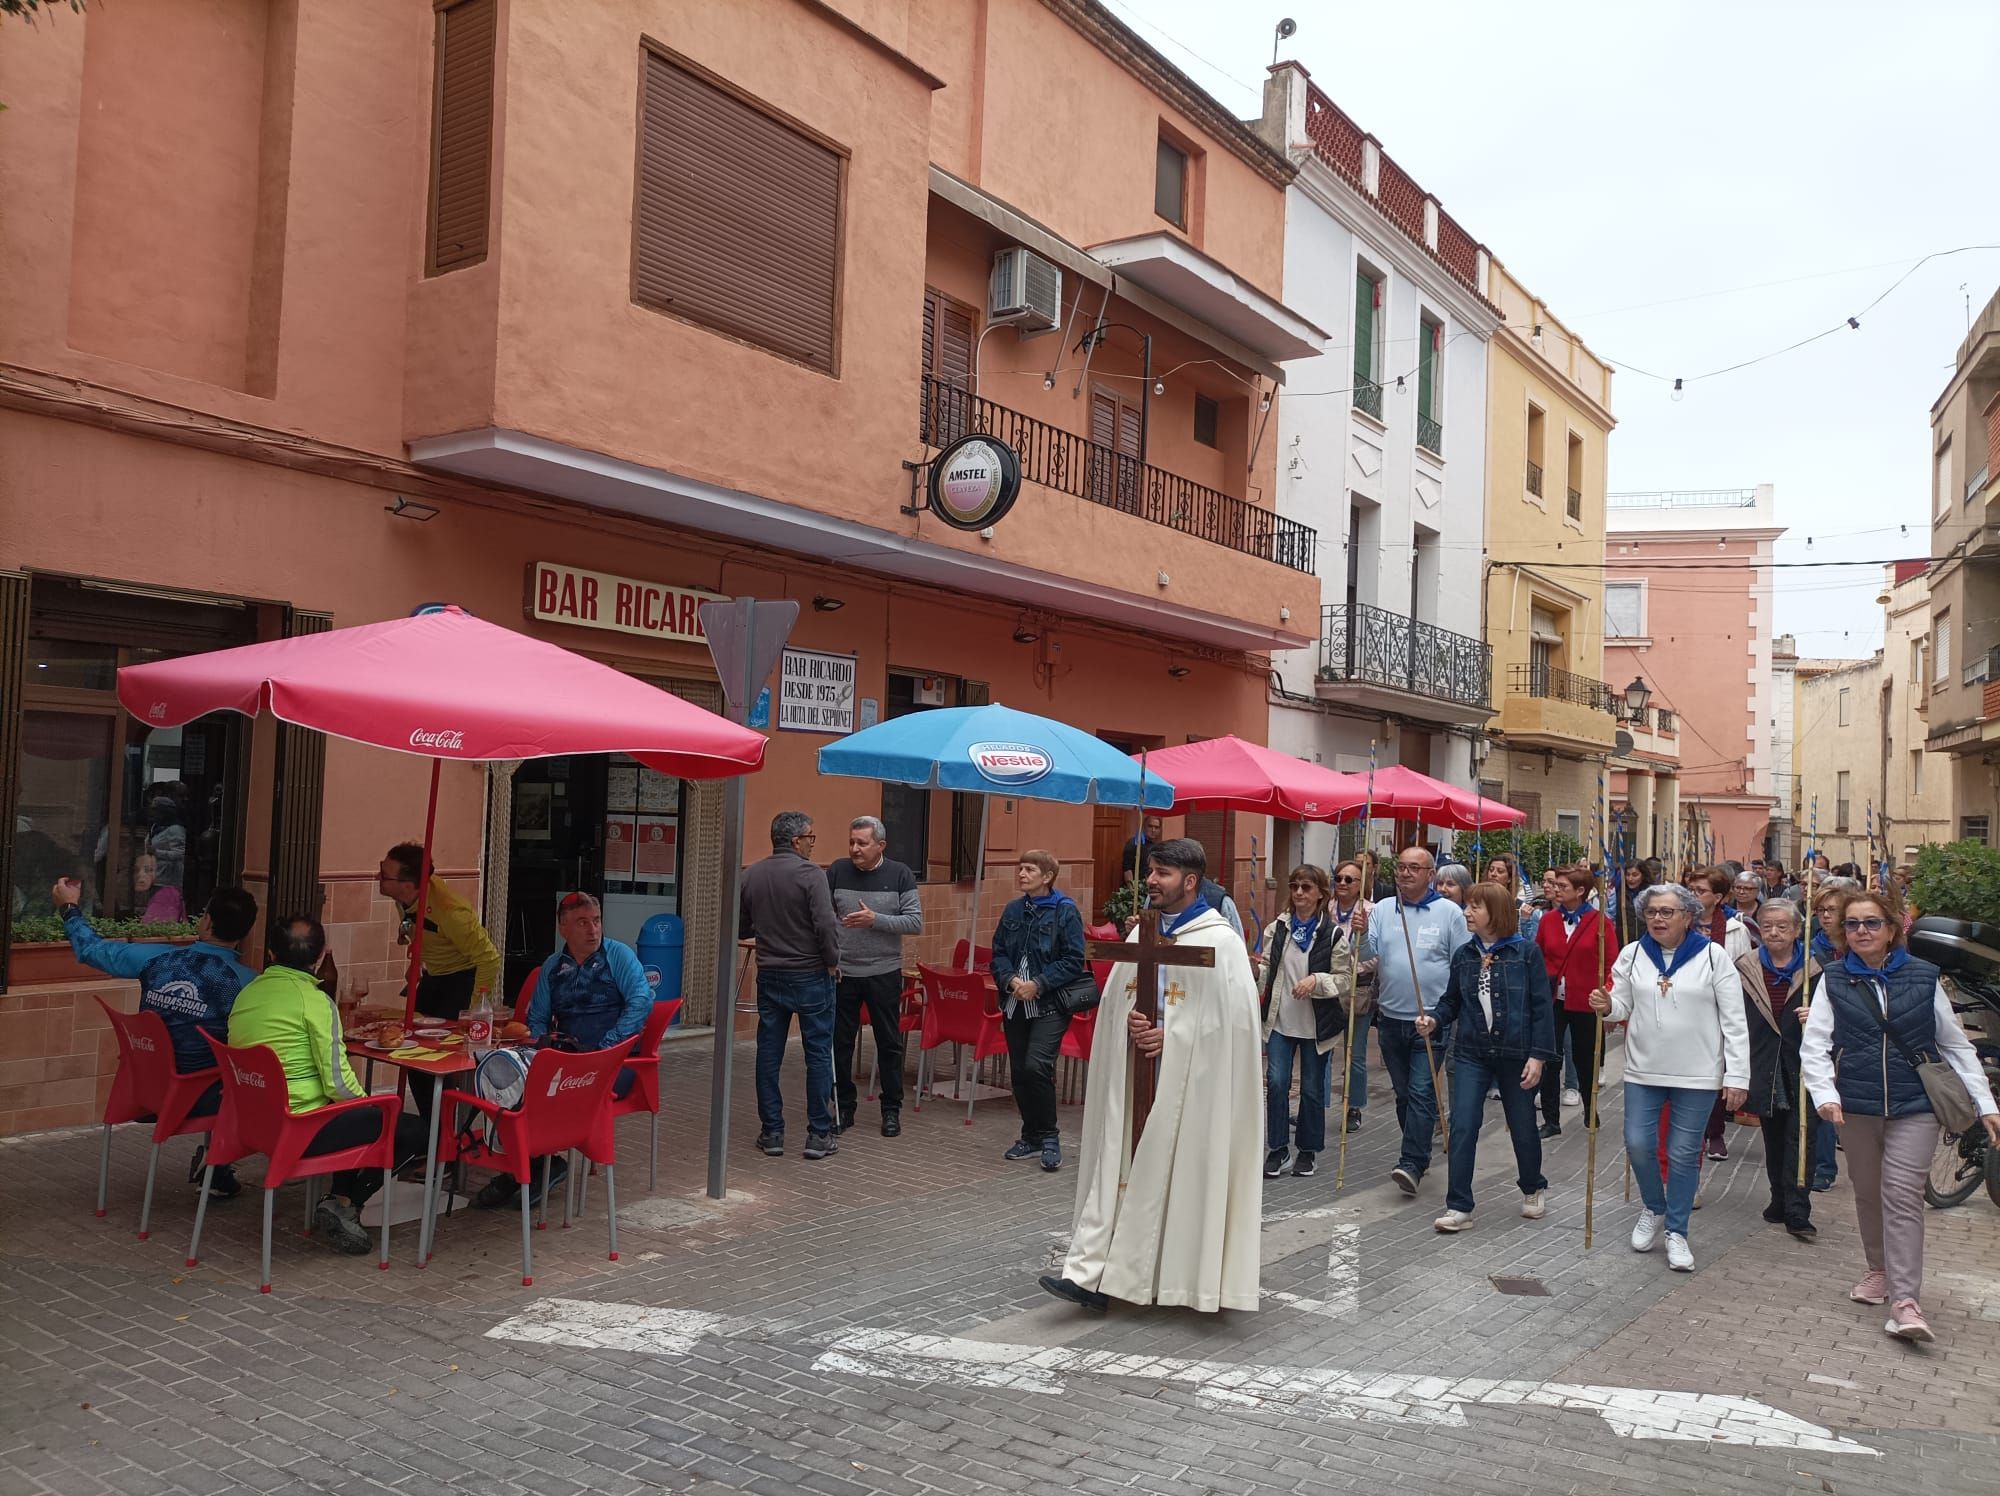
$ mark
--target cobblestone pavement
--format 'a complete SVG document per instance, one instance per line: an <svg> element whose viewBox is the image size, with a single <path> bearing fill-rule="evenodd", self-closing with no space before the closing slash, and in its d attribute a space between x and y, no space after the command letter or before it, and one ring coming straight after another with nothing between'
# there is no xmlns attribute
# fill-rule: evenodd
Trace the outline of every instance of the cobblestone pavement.
<svg viewBox="0 0 2000 1496"><path fill-rule="evenodd" d="M1844 1299L1860 1268L1846 1183L1814 1199L1822 1234L1807 1246L1762 1223L1762 1143L1738 1127L1695 1220L1693 1276L1629 1251L1614 1101L1601 1136L1595 1248L1582 1250L1586 1134L1574 1121L1549 1149L1550 1213L1537 1223L1515 1213L1510 1154L1491 1108L1474 1230L1441 1239L1442 1159L1414 1202L1387 1184L1395 1133L1382 1077L1336 1196L1332 1152L1317 1177L1267 1183L1263 1310L1214 1316L1124 1307L1087 1319L1034 1287L1067 1230L1075 1177L999 1160L1015 1129L1006 1100L906 1111L901 1139L880 1139L871 1104L832 1160L767 1159L751 1150L750 1050L739 1045L730 1198L704 1197L706 1047L670 1050L659 1190L646 1193L644 1129L633 1119L622 1134L620 1262L606 1261L601 1189L578 1226L537 1233L535 1284L519 1285L517 1216L465 1211L442 1223L435 1262L417 1271L414 1227L399 1232L389 1273L300 1237L298 1190L280 1195L274 1295L257 1294L257 1192L212 1210L200 1267L182 1266L192 1213L185 1139L167 1148L151 1241L133 1239L146 1148L132 1128L116 1136L110 1218L92 1217L97 1133L46 1134L0 1146L0 1492L373 1492L447 1487L497 1495L643 1492L1276 1492L1427 1487L1458 1492L1992 1492L2000 1432L2000 1215L1982 1197L1931 1218L1926 1304L1940 1340L1919 1350L1886 1339L1878 1312ZM1545 1295L1500 1293L1493 1276L1537 1279Z"/></svg>

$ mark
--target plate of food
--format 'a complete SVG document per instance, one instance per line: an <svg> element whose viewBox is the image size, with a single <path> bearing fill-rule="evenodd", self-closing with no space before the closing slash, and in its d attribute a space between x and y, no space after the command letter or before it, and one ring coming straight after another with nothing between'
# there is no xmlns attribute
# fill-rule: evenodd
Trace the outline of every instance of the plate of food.
<svg viewBox="0 0 2000 1496"><path fill-rule="evenodd" d="M415 1028L413 1032L416 1037L424 1040L431 1041L442 1039L453 1033L450 1028L443 1026L424 1026Z"/></svg>
<svg viewBox="0 0 2000 1496"><path fill-rule="evenodd" d="M406 1035L400 1025L382 1025L379 1031L371 1035L364 1042L366 1048L381 1051L391 1051L402 1047L407 1041Z"/></svg>

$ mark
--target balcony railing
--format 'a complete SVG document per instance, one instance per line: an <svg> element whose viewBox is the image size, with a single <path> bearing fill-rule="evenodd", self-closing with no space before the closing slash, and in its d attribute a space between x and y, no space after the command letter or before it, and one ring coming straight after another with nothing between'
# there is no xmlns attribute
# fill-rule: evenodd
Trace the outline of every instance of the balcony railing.
<svg viewBox="0 0 2000 1496"><path fill-rule="evenodd" d="M1582 495L1579 489L1572 487L1567 489L1567 507L1566 511L1569 518L1580 521L1582 517Z"/></svg>
<svg viewBox="0 0 2000 1496"><path fill-rule="evenodd" d="M1675 713L1665 707L1653 709L1656 715L1656 731L1662 735L1673 735L1676 731Z"/></svg>
<svg viewBox="0 0 2000 1496"><path fill-rule="evenodd" d="M1489 704L1491 649L1481 641L1367 604L1324 605L1319 680L1370 683L1464 706L1486 708Z"/></svg>
<svg viewBox="0 0 2000 1496"><path fill-rule="evenodd" d="M1987 484L1990 476L1990 464L1981 468L1977 474L1967 480L1963 500L1969 504Z"/></svg>
<svg viewBox="0 0 2000 1496"><path fill-rule="evenodd" d="M1526 465L1526 487L1529 492L1539 497L1543 491L1543 470L1539 464L1529 461Z"/></svg>
<svg viewBox="0 0 2000 1496"><path fill-rule="evenodd" d="M1417 421L1417 442L1420 447L1437 455L1442 455L1442 431L1441 424L1432 418L1419 414Z"/></svg>
<svg viewBox="0 0 2000 1496"><path fill-rule="evenodd" d="M1352 407L1363 412L1378 421L1382 420L1383 402L1382 384L1358 375L1352 391Z"/></svg>
<svg viewBox="0 0 2000 1496"><path fill-rule="evenodd" d="M1020 457L1023 479L1130 514L1309 575L1315 570L1316 531L1261 507L1143 463L1136 458L986 400L949 383L924 376L920 436L937 448L968 434L989 434L1013 446Z"/></svg>
<svg viewBox="0 0 2000 1496"><path fill-rule="evenodd" d="M1755 506L1756 496L1754 489L1694 491L1630 491L1606 494L1608 506L1615 509L1650 508L1750 508Z"/></svg>
<svg viewBox="0 0 2000 1496"><path fill-rule="evenodd" d="M1615 714L1623 698L1603 682L1549 666L1515 664L1509 668L1509 689L1512 693L1568 702Z"/></svg>

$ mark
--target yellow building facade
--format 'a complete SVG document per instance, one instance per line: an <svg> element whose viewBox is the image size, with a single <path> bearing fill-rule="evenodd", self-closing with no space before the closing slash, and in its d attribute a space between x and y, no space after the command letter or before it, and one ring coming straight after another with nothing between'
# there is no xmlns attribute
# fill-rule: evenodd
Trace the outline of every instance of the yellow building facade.
<svg viewBox="0 0 2000 1496"><path fill-rule="evenodd" d="M1493 650L1494 704L1480 777L1486 794L1528 812L1528 829L1567 831L1594 854L1600 770L1617 751L1624 686L1604 680L1606 486L1608 438L1616 422L1611 412L1612 371L1496 260L1492 264L1487 294L1504 312L1489 358L1485 559L1485 635Z"/></svg>

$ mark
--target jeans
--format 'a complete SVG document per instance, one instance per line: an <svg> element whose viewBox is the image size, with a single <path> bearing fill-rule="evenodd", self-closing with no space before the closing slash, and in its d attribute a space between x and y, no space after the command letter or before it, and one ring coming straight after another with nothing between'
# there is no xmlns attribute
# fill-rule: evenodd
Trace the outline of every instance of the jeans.
<svg viewBox="0 0 2000 1496"><path fill-rule="evenodd" d="M1009 1052L1012 1089L1022 1121L1021 1140L1036 1145L1059 1136L1054 1071L1070 1018L1049 998L1038 1002L1038 1015L1030 1019L1021 1008L1002 1019Z"/></svg>
<svg viewBox="0 0 2000 1496"><path fill-rule="evenodd" d="M1487 1090L1496 1086L1517 1163L1519 1189L1525 1197L1547 1188L1542 1169L1542 1147L1535 1120L1536 1092L1520 1085L1525 1056L1482 1058L1465 1045L1454 1057L1448 1162L1447 1208L1470 1213L1475 1209L1472 1182Z"/></svg>
<svg viewBox="0 0 2000 1496"><path fill-rule="evenodd" d="M1432 1034L1428 1054L1424 1039L1416 1031L1414 1021L1382 1016L1376 1019L1377 1037L1394 1094L1402 1139L1398 1165L1420 1179L1430 1166L1437 1115L1437 1101L1429 1060L1444 1053L1450 1035L1442 1032Z"/></svg>
<svg viewBox="0 0 2000 1496"><path fill-rule="evenodd" d="M1367 1064L1368 1036L1375 1019L1374 1009L1372 1005L1353 1016L1353 1045L1347 1061L1348 1069L1346 1105L1350 1110L1362 1110L1367 1105L1368 1085L1368 1068Z"/></svg>
<svg viewBox="0 0 2000 1496"><path fill-rule="evenodd" d="M903 1066L904 1040L900 1025L903 978L897 971L867 976L842 977L837 985L833 1038L836 1094L840 1119L852 1122L858 1097L854 1074L862 1005L866 1005L876 1048L881 1108L884 1114L899 1112L903 1097Z"/></svg>
<svg viewBox="0 0 2000 1496"><path fill-rule="evenodd" d="M1666 1231L1686 1236L1699 1177L1702 1145L1711 1112L1719 1098L1719 1090L1665 1087L1627 1081L1625 1085L1625 1143L1641 1198L1648 1213L1665 1215ZM1663 1181L1657 1149L1662 1111L1669 1116L1667 1142L1668 1167Z"/></svg>
<svg viewBox="0 0 2000 1496"><path fill-rule="evenodd" d="M1267 1038L1267 1148L1278 1151L1288 1147L1291 1133L1290 1094L1295 1062L1300 1074L1300 1095L1296 1128L1297 1149L1314 1154L1324 1150L1331 1066L1330 1055L1319 1054L1315 1040L1290 1037L1274 1030Z"/></svg>
<svg viewBox="0 0 2000 1496"><path fill-rule="evenodd" d="M1814 1135L1812 1142L1812 1170L1810 1182L1814 1187L1831 1186L1838 1178L1838 1151L1836 1146L1840 1135L1834 1124L1816 1116L1813 1121Z"/></svg>
<svg viewBox="0 0 2000 1496"><path fill-rule="evenodd" d="M758 1026L755 1074L759 1120L764 1133L783 1136L784 1120L780 1075L793 1014L798 1018L806 1071L807 1123L811 1134L827 1134L832 1128L833 1079L832 1040L835 1006L834 981L826 970L759 970L757 977Z"/></svg>

